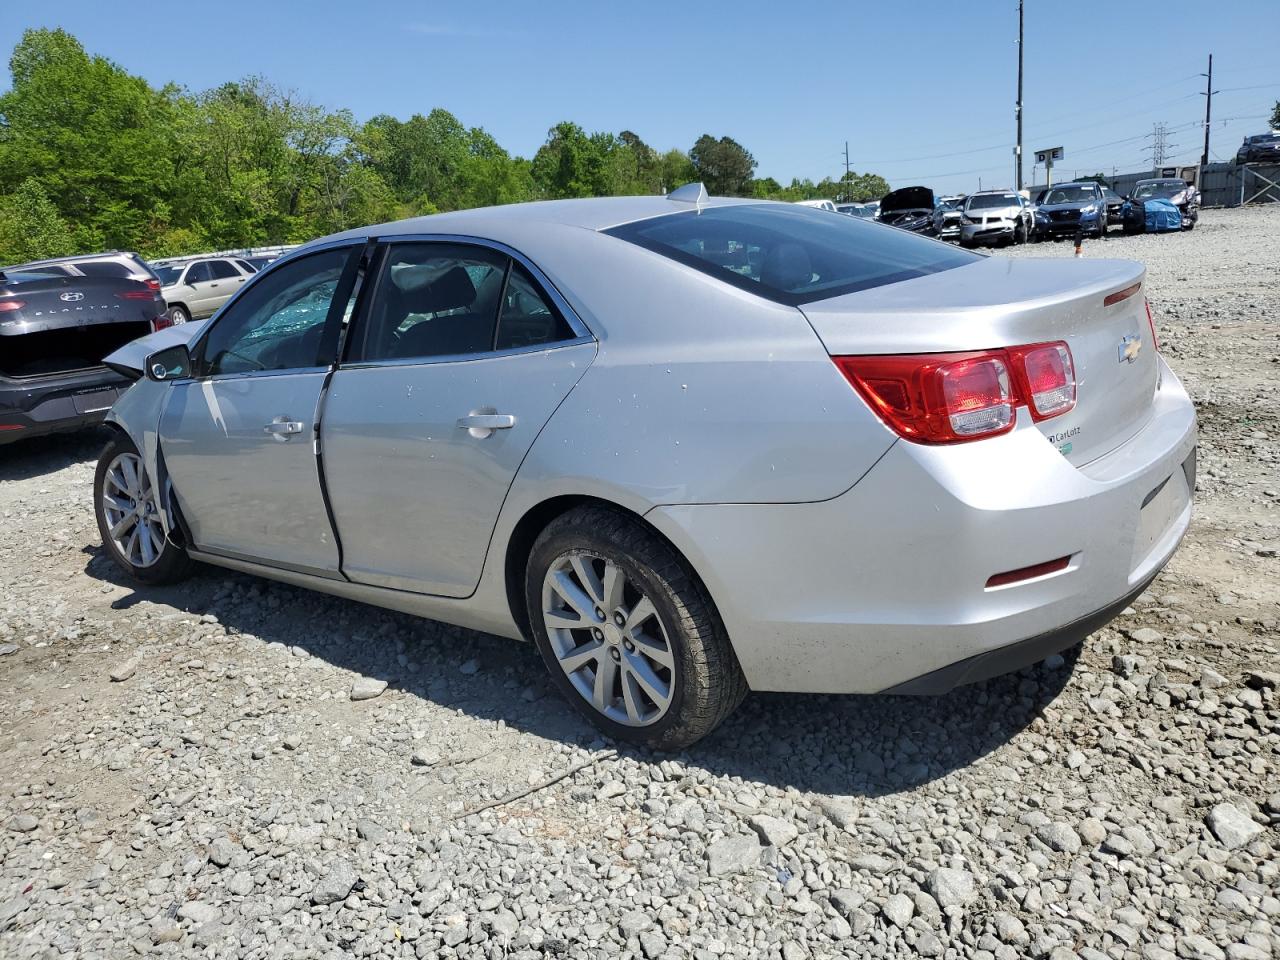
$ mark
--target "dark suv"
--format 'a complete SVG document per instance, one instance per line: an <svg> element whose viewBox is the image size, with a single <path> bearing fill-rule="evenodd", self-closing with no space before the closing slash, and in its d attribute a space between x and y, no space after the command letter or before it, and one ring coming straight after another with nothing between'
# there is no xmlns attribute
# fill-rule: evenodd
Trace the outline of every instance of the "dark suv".
<svg viewBox="0 0 1280 960"><path fill-rule="evenodd" d="M1089 236L1103 237L1108 225L1108 208L1107 199L1101 186L1093 180L1058 184L1043 191L1036 205L1034 235L1036 239L1041 239L1064 235L1075 235L1078 230Z"/></svg>

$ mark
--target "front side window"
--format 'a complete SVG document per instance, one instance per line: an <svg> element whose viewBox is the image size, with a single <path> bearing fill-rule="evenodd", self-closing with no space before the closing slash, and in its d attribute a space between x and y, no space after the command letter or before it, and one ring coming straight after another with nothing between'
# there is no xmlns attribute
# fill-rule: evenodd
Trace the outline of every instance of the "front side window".
<svg viewBox="0 0 1280 960"><path fill-rule="evenodd" d="M731 284L777 302L797 305L926 275L976 262L980 257L901 230L891 229L853 217L830 217L821 211L790 204L761 203L729 205L665 215L614 227L605 233L647 248Z"/></svg>
<svg viewBox="0 0 1280 960"><path fill-rule="evenodd" d="M185 284L193 284L208 281L212 279L211 271L207 262L200 262L190 266L187 271L185 278Z"/></svg>
<svg viewBox="0 0 1280 960"><path fill-rule="evenodd" d="M346 248L313 254L277 268L254 283L220 315L203 343L201 373L205 376L262 371L309 368L324 365L328 359L318 357L326 320L342 271L352 251Z"/></svg>
<svg viewBox="0 0 1280 960"><path fill-rule="evenodd" d="M230 262L223 260L208 261L208 263L213 279L217 280L238 278L240 274Z"/></svg>

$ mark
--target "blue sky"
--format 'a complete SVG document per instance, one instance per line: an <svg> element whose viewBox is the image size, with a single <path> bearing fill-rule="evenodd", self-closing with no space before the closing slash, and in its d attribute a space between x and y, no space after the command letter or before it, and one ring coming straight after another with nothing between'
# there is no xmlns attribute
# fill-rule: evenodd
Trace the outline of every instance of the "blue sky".
<svg viewBox="0 0 1280 960"><path fill-rule="evenodd" d="M438 2L309 0L305 3L157 3L135 0L127 5L63 0L55 4L0 4L0 49L7 53L28 26L63 26L87 46L156 84L172 81L198 91L254 72L328 107L348 107L362 120L381 112L403 117L442 105L468 125L484 126L510 151L531 157L555 122L570 118L590 131L632 129L654 147L688 147L703 132L732 136L753 152L760 176L821 178L841 173L846 138L854 170L880 172L895 186L923 183L945 192L1011 185L1016 63L1016 0L927 0L891 3L777 2L616 4L605 2ZM1070 6L1027 0L1025 109L1028 183L1032 149L1062 144L1067 152L1057 174L1143 170L1153 122L1167 122L1175 161L1194 162L1201 148L1205 61L1215 54L1215 80L1213 153L1229 160L1244 134L1263 130L1280 87L1273 29L1276 0L1229 0L1210 9L1178 0L1162 6L1081 0Z"/></svg>

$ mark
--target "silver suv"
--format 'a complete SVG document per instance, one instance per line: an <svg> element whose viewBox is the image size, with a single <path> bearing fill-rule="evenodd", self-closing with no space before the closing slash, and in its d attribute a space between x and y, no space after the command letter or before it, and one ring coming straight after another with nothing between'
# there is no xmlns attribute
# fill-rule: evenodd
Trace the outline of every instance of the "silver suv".
<svg viewBox="0 0 1280 960"><path fill-rule="evenodd" d="M1030 203L1018 193L1004 190L978 192L967 197L962 207L960 242L962 246L971 248L981 244L1004 245L1011 243L1025 243L1031 235L1034 222Z"/></svg>
<svg viewBox="0 0 1280 960"><path fill-rule="evenodd" d="M168 307L169 316L174 324L206 318L216 312L255 272L251 266L235 258L225 257L212 257L173 263L157 264L155 268L163 285L162 294Z"/></svg>
<svg viewBox="0 0 1280 960"><path fill-rule="evenodd" d="M136 253L125 251L109 251L101 253L70 256L30 262L22 265L24 270L73 277L130 279L145 283L153 290L160 289L159 278L148 263Z"/></svg>

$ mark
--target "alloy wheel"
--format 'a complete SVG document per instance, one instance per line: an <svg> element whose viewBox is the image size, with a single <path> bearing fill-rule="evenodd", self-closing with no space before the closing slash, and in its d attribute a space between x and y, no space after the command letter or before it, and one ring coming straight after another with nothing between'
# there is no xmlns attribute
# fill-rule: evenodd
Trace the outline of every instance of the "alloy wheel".
<svg viewBox="0 0 1280 960"><path fill-rule="evenodd" d="M542 609L544 624L557 662L575 689L596 711L619 724L639 727L654 724L669 711L676 688L676 660L668 631L651 598L615 561L587 552L575 550L558 557L548 570L543 580Z"/></svg>
<svg viewBox="0 0 1280 960"><path fill-rule="evenodd" d="M154 494L141 459L137 454L125 452L115 457L108 466L102 486L102 502L101 506L110 538L123 557L133 566L141 568L150 567L160 559L165 543L165 534L155 502Z"/></svg>

